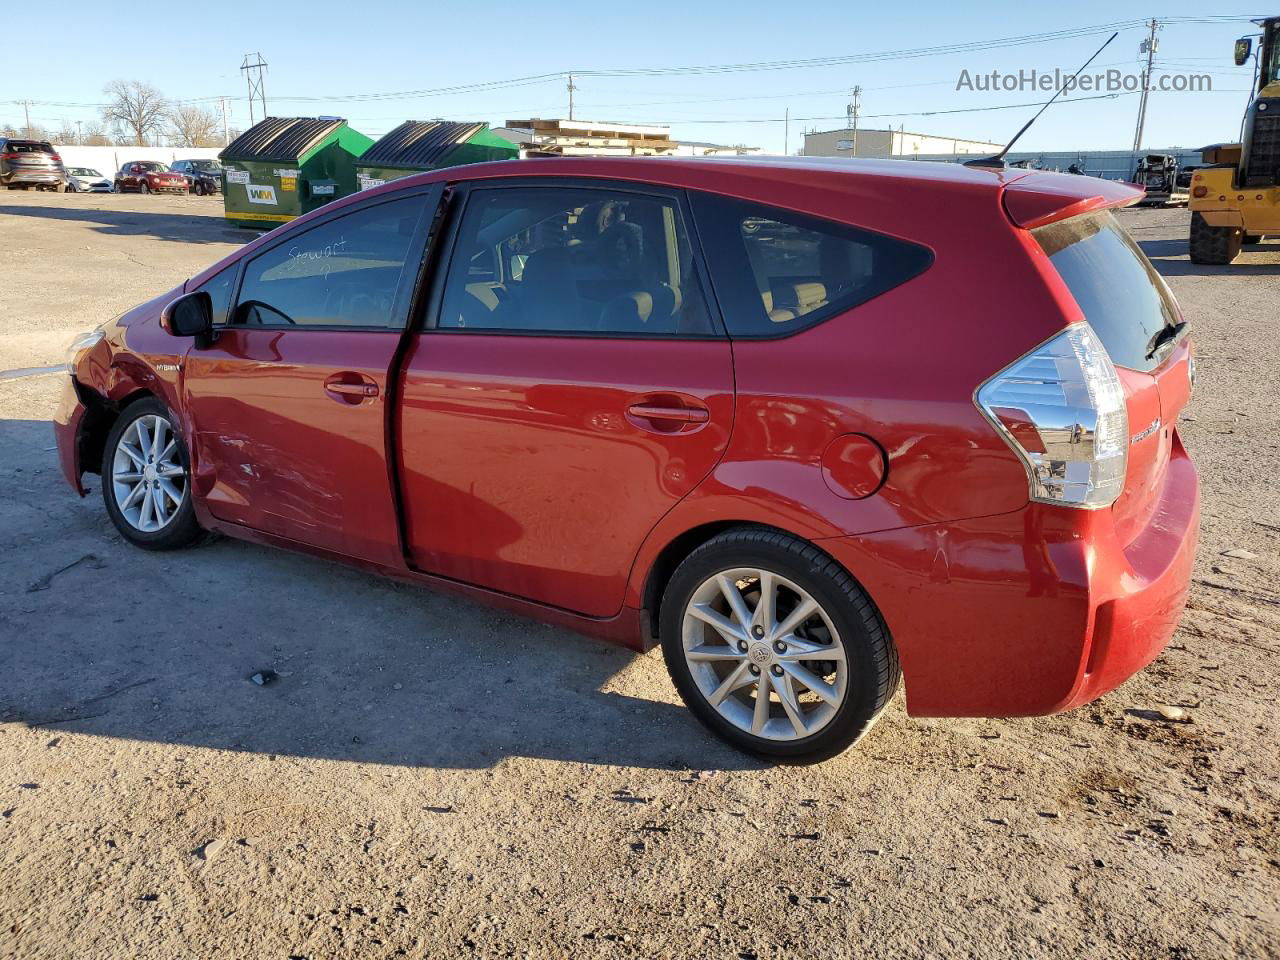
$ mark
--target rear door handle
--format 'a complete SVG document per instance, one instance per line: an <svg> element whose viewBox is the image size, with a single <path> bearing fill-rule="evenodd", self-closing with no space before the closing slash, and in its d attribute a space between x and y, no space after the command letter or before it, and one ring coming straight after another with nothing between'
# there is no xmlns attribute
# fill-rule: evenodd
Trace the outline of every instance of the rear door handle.
<svg viewBox="0 0 1280 960"><path fill-rule="evenodd" d="M709 419L709 410L699 407L667 406L639 403L628 406L628 413L633 417L645 420L666 421L689 424L706 423Z"/></svg>

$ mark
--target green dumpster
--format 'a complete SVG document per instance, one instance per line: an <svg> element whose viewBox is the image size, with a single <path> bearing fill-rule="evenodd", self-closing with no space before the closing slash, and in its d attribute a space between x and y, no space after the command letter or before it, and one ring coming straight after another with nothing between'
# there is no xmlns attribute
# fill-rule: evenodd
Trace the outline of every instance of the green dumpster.
<svg viewBox="0 0 1280 960"><path fill-rule="evenodd" d="M518 146L491 132L487 123L435 121L407 121L383 136L361 155L356 164L356 173L359 190L368 189L397 178L442 167L495 160L513 159L518 156Z"/></svg>
<svg viewBox="0 0 1280 960"><path fill-rule="evenodd" d="M355 161L374 141L348 126L344 119L330 117L312 118L292 118L268 117L239 136L219 154L224 167L224 217L238 226L268 229L295 218L337 198L356 192Z"/></svg>

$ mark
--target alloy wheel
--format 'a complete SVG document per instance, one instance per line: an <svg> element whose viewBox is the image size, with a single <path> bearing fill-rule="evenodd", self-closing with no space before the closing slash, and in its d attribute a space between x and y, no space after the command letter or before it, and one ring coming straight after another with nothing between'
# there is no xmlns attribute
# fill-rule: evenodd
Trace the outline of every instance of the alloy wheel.
<svg viewBox="0 0 1280 960"><path fill-rule="evenodd" d="M721 716L743 732L772 741L789 741L812 736L833 720L849 691L848 658L832 620L813 595L792 581L765 568L738 568L721 571L697 586L684 609L682 635L685 660L700 693Z"/></svg>
<svg viewBox="0 0 1280 960"><path fill-rule="evenodd" d="M162 416L146 414L139 417L122 432L113 453L111 476L114 497L121 515L136 530L147 533L156 533L168 526L180 509L187 494L188 472L182 462L177 439L169 422Z"/></svg>

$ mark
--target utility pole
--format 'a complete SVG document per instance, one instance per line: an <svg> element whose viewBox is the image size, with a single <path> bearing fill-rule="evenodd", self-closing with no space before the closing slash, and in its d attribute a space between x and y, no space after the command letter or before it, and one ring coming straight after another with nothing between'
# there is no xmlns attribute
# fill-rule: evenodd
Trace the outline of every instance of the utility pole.
<svg viewBox="0 0 1280 960"><path fill-rule="evenodd" d="M82 147L83 143L81 129L82 124L82 120L76 120L77 134L77 145Z"/></svg>
<svg viewBox="0 0 1280 960"><path fill-rule="evenodd" d="M228 118L227 97L220 97L220 102L224 140L224 146L229 145L229 135Z"/></svg>
<svg viewBox="0 0 1280 960"><path fill-rule="evenodd" d="M574 120L574 94L578 87L574 84L573 73L568 73L567 90L569 99L568 104L568 120Z"/></svg>
<svg viewBox="0 0 1280 960"><path fill-rule="evenodd" d="M858 124L860 109L860 102L861 86L853 86L850 101L847 107L847 114L852 132L852 153L853 157L858 157Z"/></svg>
<svg viewBox="0 0 1280 960"><path fill-rule="evenodd" d="M1147 59L1140 96L1139 108L1133 147L1136 163L1136 156L1141 150L1141 146L1155 53L1158 48L1157 33L1159 29L1159 23L1154 17L1149 23L1150 32L1149 37L1140 44L1140 53L1146 53Z"/></svg>
<svg viewBox="0 0 1280 960"><path fill-rule="evenodd" d="M251 55L246 53L240 70L245 74L248 87L249 116L250 126L254 125L254 117L253 106L255 98L259 100L261 108L262 119L266 120L267 114L264 81L264 75L268 66L259 52ZM253 62L249 61L251 56L255 58Z"/></svg>
<svg viewBox="0 0 1280 960"><path fill-rule="evenodd" d="M784 113L784 156L789 155L789 106Z"/></svg>
<svg viewBox="0 0 1280 960"><path fill-rule="evenodd" d="M31 136L31 126L29 112L30 101L25 99L22 103L24 107L25 125L24 134L27 138Z"/></svg>

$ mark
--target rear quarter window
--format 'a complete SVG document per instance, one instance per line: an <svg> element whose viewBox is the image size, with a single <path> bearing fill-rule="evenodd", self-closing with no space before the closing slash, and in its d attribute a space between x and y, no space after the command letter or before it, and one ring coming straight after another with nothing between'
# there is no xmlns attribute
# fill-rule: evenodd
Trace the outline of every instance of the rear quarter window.
<svg viewBox="0 0 1280 960"><path fill-rule="evenodd" d="M933 257L929 248L854 227L756 203L696 192L690 195L700 236L731 337L778 337L802 330L867 301L919 275L931 265Z"/></svg>
<svg viewBox="0 0 1280 960"><path fill-rule="evenodd" d="M1103 212L1076 217L1032 230L1033 235L1050 260L1116 365L1140 371L1150 371L1161 363L1168 348L1156 344L1162 329L1180 322L1178 310L1167 284L1111 212Z"/></svg>

